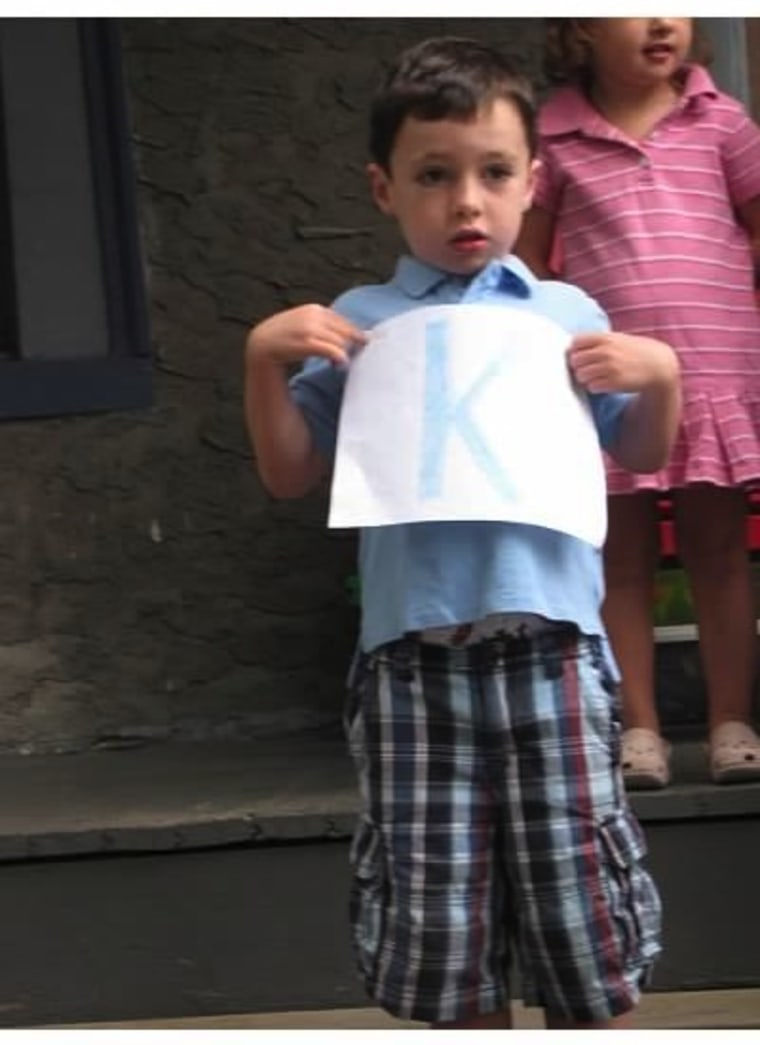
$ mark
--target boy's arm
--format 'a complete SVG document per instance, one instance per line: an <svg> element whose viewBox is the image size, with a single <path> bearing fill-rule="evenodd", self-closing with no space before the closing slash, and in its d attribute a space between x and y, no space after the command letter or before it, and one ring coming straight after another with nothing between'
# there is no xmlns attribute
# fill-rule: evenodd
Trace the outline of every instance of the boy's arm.
<svg viewBox="0 0 760 1045"><path fill-rule="evenodd" d="M590 392L632 392L636 395L625 407L614 444L607 449L621 466L633 472L654 472L665 466L674 442L680 418L681 400L678 359L672 348L664 342L646 337L607 332L580 335L574 338L568 356L571 369L577 381Z"/></svg>
<svg viewBox="0 0 760 1045"><path fill-rule="evenodd" d="M276 314L253 328L247 338L245 352L244 405L246 426L256 457L259 474L266 488L276 497L289 498L300 497L316 486L327 470L327 462L314 445L311 431L301 410L292 397L288 381L287 365L318 355L339 366L347 366L349 346L366 341L365 335L342 316L318 305L305 305Z"/></svg>
<svg viewBox="0 0 760 1045"><path fill-rule="evenodd" d="M292 400L286 370L280 365L258 357L250 348L250 340L246 352L244 404L246 426L254 449L258 471L264 485L274 497L291 498L302 496L315 486L326 473L327 463L313 445L311 434L301 411Z"/></svg>
<svg viewBox="0 0 760 1045"><path fill-rule="evenodd" d="M677 432L681 408L680 385L676 382L649 387L640 391L625 409L621 421L619 435L610 453L621 466L633 472L648 473L657 471L666 466Z"/></svg>
<svg viewBox="0 0 760 1045"><path fill-rule="evenodd" d="M556 274L550 266L553 250L555 231L555 220L553 215L544 208L533 205L525 215L518 238L513 249L515 254L522 259L538 279L553 278Z"/></svg>

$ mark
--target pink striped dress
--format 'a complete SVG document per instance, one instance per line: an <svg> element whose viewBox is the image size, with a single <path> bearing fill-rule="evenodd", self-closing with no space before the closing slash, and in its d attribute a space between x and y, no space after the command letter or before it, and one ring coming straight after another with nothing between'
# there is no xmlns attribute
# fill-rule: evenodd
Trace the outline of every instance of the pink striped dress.
<svg viewBox="0 0 760 1045"><path fill-rule="evenodd" d="M653 475L636 476L607 461L609 493L625 493L644 488L666 490L702 481L731 487L760 480L760 315L754 293L749 237L737 222L733 208L760 195L760 132L738 101L718 91L708 73L701 66L692 66L677 106L642 140L633 140L607 122L575 87L561 88L542 108L539 120L543 164L534 203L555 215L564 279L583 288L607 311L614 329L660 337L677 349L683 369L684 418L668 467Z"/></svg>

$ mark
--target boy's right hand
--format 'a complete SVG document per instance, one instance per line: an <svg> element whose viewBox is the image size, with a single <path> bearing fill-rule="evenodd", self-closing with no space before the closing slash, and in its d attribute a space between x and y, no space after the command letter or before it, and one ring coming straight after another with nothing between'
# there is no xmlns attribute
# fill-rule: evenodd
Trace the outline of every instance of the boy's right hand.
<svg viewBox="0 0 760 1045"><path fill-rule="evenodd" d="M365 344L367 340L366 334L335 311L317 304L306 304L277 313L253 327L248 336L248 350L254 358L284 365L302 361L311 356L323 357L340 367L346 367L349 361L349 351L352 346Z"/></svg>

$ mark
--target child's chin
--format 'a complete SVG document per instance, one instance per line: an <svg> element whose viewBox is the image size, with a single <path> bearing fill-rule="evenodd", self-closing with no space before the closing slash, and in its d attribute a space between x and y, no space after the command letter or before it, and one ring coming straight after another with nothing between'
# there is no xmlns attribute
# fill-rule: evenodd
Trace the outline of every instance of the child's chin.
<svg viewBox="0 0 760 1045"><path fill-rule="evenodd" d="M468 276L476 274L484 268L494 258L493 251L484 251L461 255L449 252L441 256L418 257L424 263L455 276Z"/></svg>
<svg viewBox="0 0 760 1045"><path fill-rule="evenodd" d="M492 259L492 253L483 251L483 252L474 253L470 256L462 257L454 260L451 264L450 269L454 274L461 275L472 275L482 270Z"/></svg>

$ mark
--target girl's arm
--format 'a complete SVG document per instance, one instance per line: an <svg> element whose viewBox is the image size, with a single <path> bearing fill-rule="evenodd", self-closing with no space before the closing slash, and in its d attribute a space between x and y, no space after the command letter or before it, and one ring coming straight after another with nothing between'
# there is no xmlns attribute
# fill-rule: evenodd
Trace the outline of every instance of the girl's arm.
<svg viewBox="0 0 760 1045"><path fill-rule="evenodd" d="M737 207L739 219L743 227L747 230L753 258L756 287L760 287L760 195Z"/></svg>
<svg viewBox="0 0 760 1045"><path fill-rule="evenodd" d="M514 253L523 260L537 278L554 278L556 273L552 268L551 263L555 241L555 218L549 211L534 205L525 215L520 233L514 248Z"/></svg>

